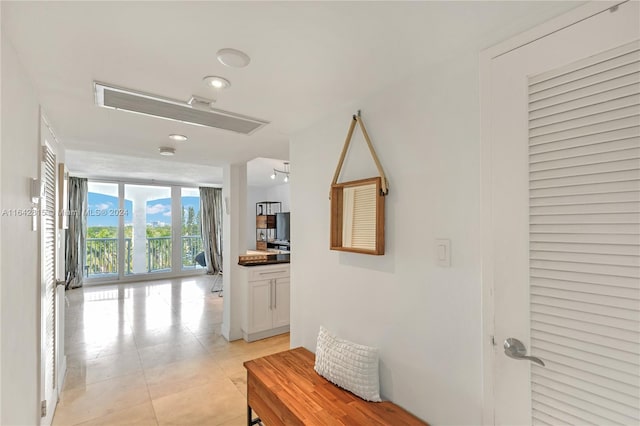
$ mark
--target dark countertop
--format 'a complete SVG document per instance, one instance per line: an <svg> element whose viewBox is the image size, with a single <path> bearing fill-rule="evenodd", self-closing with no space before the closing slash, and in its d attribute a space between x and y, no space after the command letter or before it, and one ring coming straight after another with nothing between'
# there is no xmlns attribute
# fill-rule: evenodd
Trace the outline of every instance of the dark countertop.
<svg viewBox="0 0 640 426"><path fill-rule="evenodd" d="M242 266L260 266L274 264L290 263L290 254L272 254L268 255L266 260L252 260L240 262L239 260L238 264Z"/></svg>

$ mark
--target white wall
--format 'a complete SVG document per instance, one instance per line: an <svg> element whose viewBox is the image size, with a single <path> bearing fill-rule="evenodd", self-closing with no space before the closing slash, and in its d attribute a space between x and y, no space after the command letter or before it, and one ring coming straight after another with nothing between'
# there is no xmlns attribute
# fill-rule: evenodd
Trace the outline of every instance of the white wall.
<svg viewBox="0 0 640 426"><path fill-rule="evenodd" d="M272 186L266 188L266 201L277 201L282 203L282 212L290 212L290 185L288 184L284 184Z"/></svg>
<svg viewBox="0 0 640 426"><path fill-rule="evenodd" d="M480 205L480 158L478 64L477 53L465 55L400 83L347 108L334 111L310 128L293 135L290 148L293 178L291 182L292 230L296 235L292 272L292 300L291 345L314 349L319 326L323 325L342 337L381 349L381 394L432 424L480 424L482 407ZM389 179L390 192L386 199L386 255L375 256L329 251L329 188L351 117L360 108L363 119ZM345 165L345 176L341 181L374 176L377 172L358 132ZM434 244L435 238L450 238L452 242L452 268L436 266Z"/></svg>
<svg viewBox="0 0 640 426"><path fill-rule="evenodd" d="M247 214L247 184L246 164L241 165L227 165L223 167L223 184L222 191L225 207L223 226L223 288L224 298L222 330L222 335L230 341L242 338L241 324L243 307L241 290L243 286L241 280L243 275L239 272L238 255L246 253L246 235L247 231L245 218Z"/></svg>
<svg viewBox="0 0 640 426"><path fill-rule="evenodd" d="M2 377L1 387L2 425L35 425L40 423L38 408L40 398L38 387L39 370L38 357L39 352L37 300L40 294L38 278L38 233L31 230L31 219L26 217L1 216L2 267L1 272L0 322ZM39 145L39 110L37 98L15 51L3 33L2 36L2 95L1 102L5 106L2 110L1 169L1 201L3 209L22 209L30 207L29 179L38 177Z"/></svg>

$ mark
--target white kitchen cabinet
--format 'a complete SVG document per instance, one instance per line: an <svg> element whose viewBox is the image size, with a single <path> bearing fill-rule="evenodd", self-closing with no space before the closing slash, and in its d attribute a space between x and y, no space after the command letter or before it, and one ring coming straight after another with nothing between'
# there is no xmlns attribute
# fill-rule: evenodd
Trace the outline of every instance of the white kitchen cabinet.
<svg viewBox="0 0 640 426"><path fill-rule="evenodd" d="M290 281L288 277L286 278L279 278L273 279L274 306L273 311L273 328L277 328L290 325Z"/></svg>
<svg viewBox="0 0 640 426"><path fill-rule="evenodd" d="M272 294L272 280L262 280L258 281L252 281L248 283L248 296L249 330L253 333L259 332L273 328L273 315L271 302Z"/></svg>
<svg viewBox="0 0 640 426"><path fill-rule="evenodd" d="M243 339L249 342L288 332L290 321L290 293L289 264L276 264L272 265L245 267L241 268L245 275L243 281L245 287L243 291L244 300L243 321Z"/></svg>

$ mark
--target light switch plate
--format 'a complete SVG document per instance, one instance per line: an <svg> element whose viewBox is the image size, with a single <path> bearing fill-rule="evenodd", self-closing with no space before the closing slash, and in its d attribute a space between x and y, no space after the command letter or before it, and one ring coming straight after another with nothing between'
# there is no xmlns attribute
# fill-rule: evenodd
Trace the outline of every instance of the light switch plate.
<svg viewBox="0 0 640 426"><path fill-rule="evenodd" d="M436 260L438 266L445 267L451 267L451 241L448 239L436 239L436 248L435 246Z"/></svg>

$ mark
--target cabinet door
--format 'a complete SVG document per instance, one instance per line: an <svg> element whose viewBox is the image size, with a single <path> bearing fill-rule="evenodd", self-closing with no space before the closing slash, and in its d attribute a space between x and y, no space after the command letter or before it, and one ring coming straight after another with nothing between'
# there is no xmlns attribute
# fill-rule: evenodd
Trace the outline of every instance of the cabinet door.
<svg viewBox="0 0 640 426"><path fill-rule="evenodd" d="M273 315L271 307L272 301L272 280L261 280L259 281L253 281L249 282L248 312L249 316L248 321L248 333L253 333L263 331L272 328L272 321Z"/></svg>
<svg viewBox="0 0 640 426"><path fill-rule="evenodd" d="M279 278L274 280L275 284L275 292L274 301L275 308L273 312L273 328L289 325L290 323L290 279L288 278Z"/></svg>

